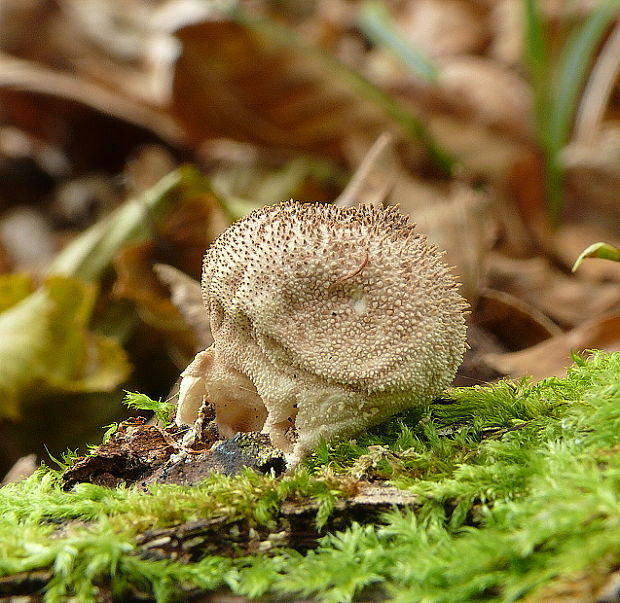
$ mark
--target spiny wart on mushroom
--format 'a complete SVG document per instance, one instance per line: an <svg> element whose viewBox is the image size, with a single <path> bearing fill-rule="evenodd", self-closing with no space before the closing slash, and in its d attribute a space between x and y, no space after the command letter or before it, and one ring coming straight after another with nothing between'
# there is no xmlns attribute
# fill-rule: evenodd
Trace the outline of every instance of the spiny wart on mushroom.
<svg viewBox="0 0 620 603"><path fill-rule="evenodd" d="M191 425L205 399L215 407L216 421L227 438L237 431L262 431L270 436L273 445L285 451L292 466L309 454L323 436L328 442L354 434L406 408L429 404L452 380L466 348L465 303L437 248L429 244L394 206L383 209L366 206L347 208L290 201L256 210L227 229L208 250L204 258L202 285L205 305L209 311L214 344L199 354L183 373L176 422Z"/></svg>

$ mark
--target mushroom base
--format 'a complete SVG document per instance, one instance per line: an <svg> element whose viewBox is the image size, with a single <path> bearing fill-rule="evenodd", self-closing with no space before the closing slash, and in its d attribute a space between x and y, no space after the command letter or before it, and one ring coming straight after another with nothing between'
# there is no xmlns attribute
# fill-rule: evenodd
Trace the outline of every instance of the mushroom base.
<svg viewBox="0 0 620 603"><path fill-rule="evenodd" d="M218 428L224 437L229 438L238 432L260 431L265 423L267 411L252 382L242 372L215 362L215 348L211 347L199 353L181 375L182 378L179 391L179 399L175 422L179 424L194 424L201 406L208 402L214 406Z"/></svg>
<svg viewBox="0 0 620 603"><path fill-rule="evenodd" d="M220 358L214 346L198 354L182 375L176 419L176 424L194 424L202 405L209 402L214 408L218 427L224 437L231 437L238 432L261 432L269 436L273 446L286 453L288 467L296 465L313 451L321 440L332 441L350 436L411 406L424 406L441 387L438 383L429 383L426 391L375 392L371 394L337 384L329 384L313 375L299 370L293 375L274 371L265 379L256 379L256 384L245 374Z"/></svg>

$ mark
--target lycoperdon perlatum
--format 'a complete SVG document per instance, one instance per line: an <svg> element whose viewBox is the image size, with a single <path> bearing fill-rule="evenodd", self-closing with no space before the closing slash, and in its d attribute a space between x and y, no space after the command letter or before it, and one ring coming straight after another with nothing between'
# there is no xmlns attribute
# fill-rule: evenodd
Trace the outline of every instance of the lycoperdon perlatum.
<svg viewBox="0 0 620 603"><path fill-rule="evenodd" d="M227 229L208 250L204 259L202 283L204 301L209 314L214 344L195 358L182 375L176 422L191 425L205 399L214 406L220 431L227 437L238 431L262 431L270 436L273 445L285 451L290 465L294 465L312 451L321 438L331 441L347 437L410 407L426 405L451 382L466 350L465 302L439 250L420 235L394 205L380 210L371 206L341 208L331 205L290 201L256 210Z"/></svg>

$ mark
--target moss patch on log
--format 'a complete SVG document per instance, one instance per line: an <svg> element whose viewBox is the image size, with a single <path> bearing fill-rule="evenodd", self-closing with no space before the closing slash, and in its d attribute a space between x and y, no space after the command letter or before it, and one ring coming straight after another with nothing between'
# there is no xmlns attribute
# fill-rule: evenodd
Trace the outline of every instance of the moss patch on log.
<svg viewBox="0 0 620 603"><path fill-rule="evenodd" d="M308 597L328 603L386 597L393 601L478 601L545 600L570 587L595 599L616 583L614 573L620 565L620 354L594 353L587 361L577 358L566 379L550 378L534 385L525 381L451 390L420 417L399 416L354 441L321 447L305 466L280 478L246 470L235 476L213 475L197 486L150 485L146 491L122 486L110 488L82 482L63 492L60 472L44 467L26 481L0 488L0 595L43 592L46 601L119 599L189 600L199 592L221 590L269 601Z"/></svg>

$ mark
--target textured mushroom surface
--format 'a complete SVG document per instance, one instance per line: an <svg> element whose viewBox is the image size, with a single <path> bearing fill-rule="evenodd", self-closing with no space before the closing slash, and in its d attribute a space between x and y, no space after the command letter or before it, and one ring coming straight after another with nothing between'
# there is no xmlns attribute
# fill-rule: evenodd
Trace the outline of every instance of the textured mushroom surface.
<svg viewBox="0 0 620 603"><path fill-rule="evenodd" d="M214 405L219 427L227 437L238 431L262 431L270 435L273 445L285 451L292 465L307 455L323 437L330 441L356 433L408 407L426 405L452 381L466 347L465 303L441 255L394 206L382 210L367 206L345 208L292 201L259 209L231 226L207 251L204 261L202 286L205 304L209 312L214 344L198 355L183 373L176 422L193 423L204 399Z"/></svg>

